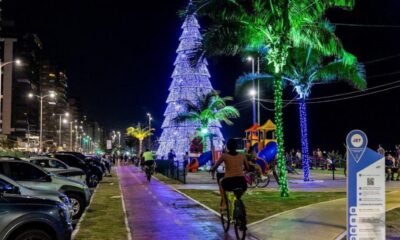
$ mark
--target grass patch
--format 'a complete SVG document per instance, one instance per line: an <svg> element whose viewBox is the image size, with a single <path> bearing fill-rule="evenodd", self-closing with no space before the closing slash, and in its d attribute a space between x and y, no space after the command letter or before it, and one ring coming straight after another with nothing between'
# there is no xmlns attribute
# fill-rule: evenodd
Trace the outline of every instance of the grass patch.
<svg viewBox="0 0 400 240"><path fill-rule="evenodd" d="M157 179L166 184L183 184L183 183L177 180L169 178L164 175L160 173L155 173L154 175Z"/></svg>
<svg viewBox="0 0 400 240"><path fill-rule="evenodd" d="M248 191L242 198L246 206L249 223L257 221L281 212L307 205L346 197L346 192L291 192L290 197L286 198L281 198L279 192ZM186 194L213 209L219 212L220 199L219 192L210 190L190 190L182 189L181 191Z"/></svg>
<svg viewBox="0 0 400 240"><path fill-rule="evenodd" d="M84 220L80 223L80 229L75 239L80 240L125 240L127 237L127 233L124 220L124 214L121 201L121 194L117 175L114 171L112 177L104 177L97 190L90 206L87 210Z"/></svg>
<svg viewBox="0 0 400 240"><path fill-rule="evenodd" d="M390 239L390 237L395 237L395 236L399 237L400 235L400 220L399 222L400 216L400 208L396 208L386 213L386 221L387 239Z"/></svg>

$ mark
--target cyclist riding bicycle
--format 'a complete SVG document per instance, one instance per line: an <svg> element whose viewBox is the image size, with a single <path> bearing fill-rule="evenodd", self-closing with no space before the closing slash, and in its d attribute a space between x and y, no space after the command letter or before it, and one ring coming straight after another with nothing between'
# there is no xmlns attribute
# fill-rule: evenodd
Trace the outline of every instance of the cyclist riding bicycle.
<svg viewBox="0 0 400 240"><path fill-rule="evenodd" d="M144 165L147 166L151 167L152 166L155 164L154 157L153 153L148 149L145 149L147 150L143 153Z"/></svg>
<svg viewBox="0 0 400 240"><path fill-rule="evenodd" d="M225 191L231 191L238 188L242 189L244 194L247 189L247 184L244 175L244 169L248 169L249 166L246 158L244 155L237 152L237 142L233 139L229 139L227 143L227 147L228 153L223 153L219 159L215 164L209 171L214 172L223 162L225 166L225 173L223 177L219 182L222 201L221 209L223 210L227 207L225 196Z"/></svg>
<svg viewBox="0 0 400 240"><path fill-rule="evenodd" d="M246 156L248 161L249 167L248 171L256 173L259 176L257 177L262 177L263 174L262 169L257 163L256 161L258 160L257 154L255 152L253 147L250 147L248 151Z"/></svg>

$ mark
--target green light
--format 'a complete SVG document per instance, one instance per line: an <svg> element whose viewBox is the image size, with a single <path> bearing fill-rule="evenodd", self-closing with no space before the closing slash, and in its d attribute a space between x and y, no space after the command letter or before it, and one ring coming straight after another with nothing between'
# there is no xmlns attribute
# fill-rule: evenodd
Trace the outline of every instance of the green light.
<svg viewBox="0 0 400 240"><path fill-rule="evenodd" d="M282 110L283 106L282 105L283 83L282 78L280 74L274 78L274 89L275 111L276 134L278 149L277 158L277 162L279 173L279 185L282 197L288 197L289 193L287 179L286 164L286 160L284 154L284 140Z"/></svg>

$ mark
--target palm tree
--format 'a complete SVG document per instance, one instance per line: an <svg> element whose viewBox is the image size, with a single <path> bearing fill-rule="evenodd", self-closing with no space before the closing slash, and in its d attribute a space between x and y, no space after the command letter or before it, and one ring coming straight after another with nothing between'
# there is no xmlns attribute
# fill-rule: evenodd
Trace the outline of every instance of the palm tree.
<svg viewBox="0 0 400 240"><path fill-rule="evenodd" d="M344 81L358 89L365 89L366 85L364 65L356 63L350 65L339 59L331 60L332 56L327 56L321 52L310 48L294 48L289 51L289 57L288 62L283 71L283 79L292 86L298 96L299 106L299 115L301 135L303 177L304 181L310 181L309 170L309 157L308 143L307 110L306 101L310 94L312 86L316 84L326 84L335 81ZM269 88L272 76L268 74L247 74L239 78L237 82L237 89L239 89L248 84L246 83L256 80L264 82Z"/></svg>
<svg viewBox="0 0 400 240"><path fill-rule="evenodd" d="M152 133L154 130L155 129L143 128L139 125L136 127L131 127L127 128L127 135L132 137L138 139L139 143L139 153L142 153L143 151L143 140L148 137L149 137L154 133Z"/></svg>
<svg viewBox="0 0 400 240"><path fill-rule="evenodd" d="M211 149L213 149L213 135L208 128L219 121L223 121L228 125L232 125L233 123L230 119L234 118L238 118L240 116L238 111L235 107L226 105L226 102L232 100L232 97L220 97L218 91L212 91L205 95L199 96L197 100L197 104L188 100L186 101L182 101L181 105L185 107L186 111L179 114L174 120L178 122L183 122L187 121L200 123L200 128L196 130L198 131L198 135L202 137L203 143L204 148L206 148L207 141L207 137L210 137Z"/></svg>
<svg viewBox="0 0 400 240"><path fill-rule="evenodd" d="M354 0L317 0L311 1L302 0L193 0L195 6L188 11L195 11L211 19L212 25L206 32L203 46L198 46L199 51L193 54L194 64L204 50L209 55L234 55L242 53L249 47L256 48L264 46L269 50L264 57L273 68L274 82L275 121L277 126L276 134L278 147L278 166L280 174L279 179L280 184L281 196L288 197L288 191L284 150L282 107L283 82L282 75L288 59L289 49L304 46L319 50L325 53L338 55L347 63L355 63L355 58L344 50L340 41L335 35L332 27L324 17L327 10L336 7L351 9L354 5Z"/></svg>

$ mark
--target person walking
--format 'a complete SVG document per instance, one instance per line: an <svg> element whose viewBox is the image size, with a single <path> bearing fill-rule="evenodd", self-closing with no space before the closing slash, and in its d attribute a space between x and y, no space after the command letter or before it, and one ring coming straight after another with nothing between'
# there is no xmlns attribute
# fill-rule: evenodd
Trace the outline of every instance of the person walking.
<svg viewBox="0 0 400 240"><path fill-rule="evenodd" d="M172 148L168 154L168 160L170 160L174 161L174 160L176 157L176 155L173 149Z"/></svg>
<svg viewBox="0 0 400 240"><path fill-rule="evenodd" d="M383 156L385 156L386 151L385 150L380 143L378 146L377 152Z"/></svg>

